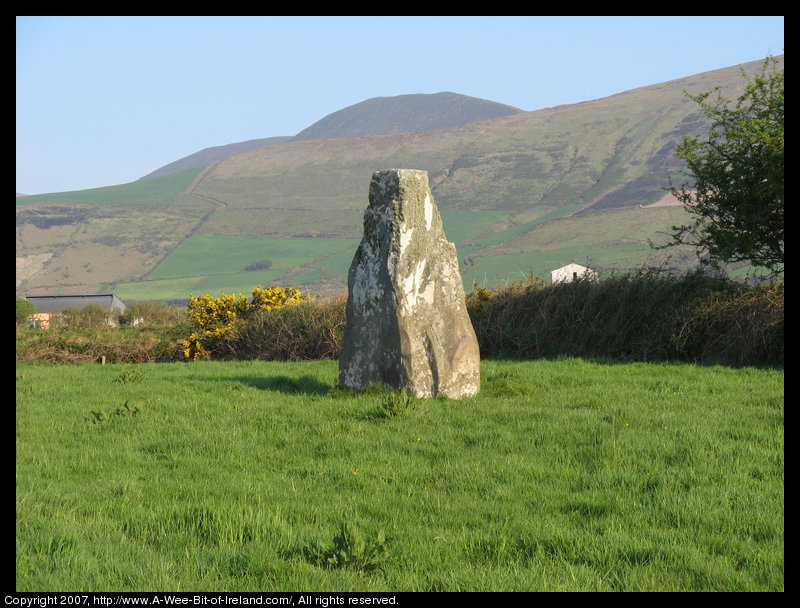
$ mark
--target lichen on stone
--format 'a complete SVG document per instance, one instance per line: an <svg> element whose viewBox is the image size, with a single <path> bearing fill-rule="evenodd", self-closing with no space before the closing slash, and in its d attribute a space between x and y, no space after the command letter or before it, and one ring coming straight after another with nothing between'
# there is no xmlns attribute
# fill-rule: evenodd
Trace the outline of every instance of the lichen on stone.
<svg viewBox="0 0 800 608"><path fill-rule="evenodd" d="M427 172L407 169L393 169L375 173L370 184L369 204L364 217L364 234L353 259L348 278L347 326L340 356L340 384L360 390L376 383L409 392L419 397L445 396L459 398L477 394L480 384L480 360L477 340L467 312L462 281L459 273L455 246L447 240L439 213L429 187Z"/></svg>

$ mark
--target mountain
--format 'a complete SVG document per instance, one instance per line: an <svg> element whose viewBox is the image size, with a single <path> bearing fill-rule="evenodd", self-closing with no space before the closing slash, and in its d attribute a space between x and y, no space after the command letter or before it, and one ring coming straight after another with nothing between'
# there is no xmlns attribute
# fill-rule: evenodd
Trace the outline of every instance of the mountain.
<svg viewBox="0 0 800 608"><path fill-rule="evenodd" d="M623 92L605 98L530 112L519 112L454 128L347 138L298 140L264 146L201 166L114 187L17 198L17 293L112 291L124 299L179 299L203 293L247 293L256 285L293 285L321 294L346 290L346 273L360 237L370 178L374 171L393 167L427 170L448 238L457 245L465 285L490 285L532 273L549 277L549 271L574 261L601 270L665 264L664 251L653 251L648 241L666 241L662 234L685 220L683 208L664 196L671 179L681 182L681 166L674 149L683 136L708 129L698 105L685 96L720 88L728 98L735 98L743 88L742 70L755 74L764 62L757 61ZM668 250L671 266L684 267L697 263L692 249Z"/></svg>
<svg viewBox="0 0 800 608"><path fill-rule="evenodd" d="M425 131L451 128L521 112L518 108L490 101L449 92L432 94L416 94L373 98L329 114L293 137L272 137L207 148L162 167L141 178L149 179L180 170L205 165L238 154L277 143L318 139L346 138Z"/></svg>
<svg viewBox="0 0 800 608"><path fill-rule="evenodd" d="M291 137L274 136L266 138L256 139L225 145L210 147L177 160L162 167L138 179L150 179L185 169L207 165L227 157L269 145L284 143L291 140Z"/></svg>
<svg viewBox="0 0 800 608"><path fill-rule="evenodd" d="M292 141L340 138L347 138L419 132L458 127L522 112L519 108L450 92L442 92L434 94L417 94L372 98L330 114L297 134Z"/></svg>

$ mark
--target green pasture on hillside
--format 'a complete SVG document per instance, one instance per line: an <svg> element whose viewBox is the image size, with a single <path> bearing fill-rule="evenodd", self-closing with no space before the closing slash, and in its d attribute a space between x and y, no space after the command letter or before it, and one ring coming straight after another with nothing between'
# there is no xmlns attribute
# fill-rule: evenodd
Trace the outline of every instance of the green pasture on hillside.
<svg viewBox="0 0 800 608"><path fill-rule="evenodd" d="M273 263L271 268L286 270L313 262L348 249L354 253L359 240L328 238L300 238L246 237L203 235L195 235L186 241L166 260L150 274L148 278L160 278L194 276L242 272L250 264L267 259Z"/></svg>
<svg viewBox="0 0 800 608"><path fill-rule="evenodd" d="M222 293L230 294L234 293L251 294L254 287L259 286L265 287L279 282L285 271L280 269L212 275L203 275L155 280L145 280L119 284L114 289L114 293L124 301L169 300L184 300L192 296L207 294L217 297Z"/></svg>
<svg viewBox="0 0 800 608"><path fill-rule="evenodd" d="M346 276L359 241L351 238L287 238L196 234L185 242L142 281L121 283L114 288L118 296L128 300L180 299L201 293L248 293L256 286L284 282L302 288L319 280L334 278L346 289ZM542 252L496 253L485 249L500 238L509 238L569 212L570 208L554 210L541 217L492 235L491 230L504 217L500 212L451 210L441 211L447 239L457 244L459 261L463 264L468 257L475 256L464 272L464 283L468 290L474 283L491 285L521 278L526 275L549 276L549 271L573 260L588 263L589 250L581 247ZM646 245L629 244L611 248L607 254L592 258L593 262L609 267L635 267L652 252ZM268 258L273 264L268 270L244 272L248 265Z"/></svg>
<svg viewBox="0 0 800 608"><path fill-rule="evenodd" d="M220 362L126 365L16 365L16 590L25 591L783 591L784 587L784 425L783 370L562 359L482 362L482 389L477 398L418 400L384 389L356 393L336 386L337 362Z"/></svg>
<svg viewBox="0 0 800 608"><path fill-rule="evenodd" d="M458 246L475 241L495 223L503 221L507 216L506 212L494 211L441 210L440 213L442 218L443 226L447 239Z"/></svg>
<svg viewBox="0 0 800 608"><path fill-rule="evenodd" d="M538 225L543 223L564 217L579 209L582 205L576 204L574 205L569 205L552 210L531 221L520 224L478 240L475 245L483 247L497 244L510 239L518 235L526 232Z"/></svg>
<svg viewBox="0 0 800 608"><path fill-rule="evenodd" d="M42 202L77 203L99 205L165 205L170 203L187 188L204 167L187 169L152 179L137 181L125 184L84 190L16 197L16 206Z"/></svg>
<svg viewBox="0 0 800 608"><path fill-rule="evenodd" d="M333 276L345 277L358 243L358 239L314 238L242 237L210 235L195 235L185 242L144 280L121 283L115 286L114 292L124 300L182 299L206 293L216 296L222 293L250 293L254 287L285 283L291 286L303 286L304 283ZM272 263L270 267L254 270L245 270L250 266L266 260Z"/></svg>
<svg viewBox="0 0 800 608"><path fill-rule="evenodd" d="M636 268L658 258L653 250L645 244L630 243L606 248L565 247L547 251L532 251L505 253L483 256L479 252L471 261L471 265L462 271L465 286L468 290L474 284L490 287L503 283L522 280L531 275L542 277L549 282L551 271L573 262L593 268L608 271ZM469 255L470 248L464 248L464 252Z"/></svg>

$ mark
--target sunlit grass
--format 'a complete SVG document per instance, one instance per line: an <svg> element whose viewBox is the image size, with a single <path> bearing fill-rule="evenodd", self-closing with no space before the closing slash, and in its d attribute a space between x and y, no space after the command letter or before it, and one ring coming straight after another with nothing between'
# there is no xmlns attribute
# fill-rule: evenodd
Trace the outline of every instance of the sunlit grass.
<svg viewBox="0 0 800 608"><path fill-rule="evenodd" d="M66 590L334 590L775 591L783 588L783 371L677 364L633 364L565 359L556 361L482 362L482 393L462 401L412 399L383 389L358 393L336 387L336 363L209 362L188 364L17 366L17 589L21 591Z"/></svg>

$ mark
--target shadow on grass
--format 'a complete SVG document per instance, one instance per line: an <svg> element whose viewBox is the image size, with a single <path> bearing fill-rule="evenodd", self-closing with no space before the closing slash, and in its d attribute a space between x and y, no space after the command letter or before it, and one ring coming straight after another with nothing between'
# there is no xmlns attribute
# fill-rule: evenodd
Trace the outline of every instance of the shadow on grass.
<svg viewBox="0 0 800 608"><path fill-rule="evenodd" d="M321 382L312 376L293 377L285 376L267 376L259 378L245 377L230 378L245 385L261 390L271 391L291 395L315 395L319 396L326 395L332 390L332 385Z"/></svg>

